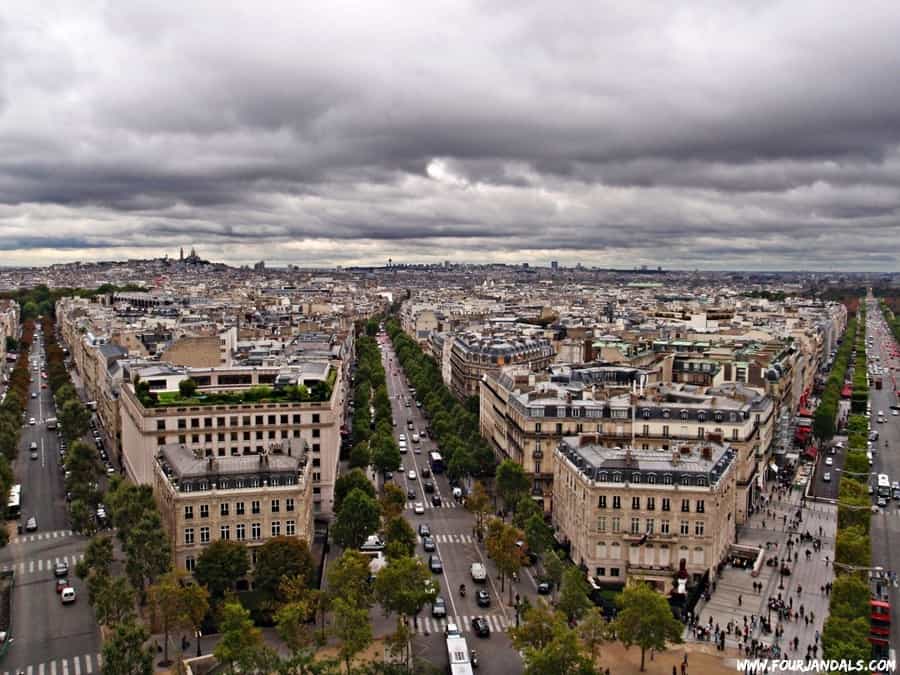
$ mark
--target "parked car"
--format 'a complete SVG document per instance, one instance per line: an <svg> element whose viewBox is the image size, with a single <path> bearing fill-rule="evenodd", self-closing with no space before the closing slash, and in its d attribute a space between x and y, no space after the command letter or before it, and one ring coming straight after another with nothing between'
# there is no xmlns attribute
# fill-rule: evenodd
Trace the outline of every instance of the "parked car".
<svg viewBox="0 0 900 675"><path fill-rule="evenodd" d="M427 493L433 493L435 490L435 486L432 480L426 480L423 484L424 491Z"/></svg>
<svg viewBox="0 0 900 675"><path fill-rule="evenodd" d="M417 515L423 515L425 510L422 502L416 502L414 506L414 513Z"/></svg>
<svg viewBox="0 0 900 675"><path fill-rule="evenodd" d="M67 578L60 578L56 580L56 593L59 594L61 593L63 589L70 586L69 582Z"/></svg>
<svg viewBox="0 0 900 675"><path fill-rule="evenodd" d="M418 532L421 537L430 537L431 535L430 526L426 523L420 523L418 528Z"/></svg>
<svg viewBox="0 0 900 675"><path fill-rule="evenodd" d="M440 495L436 494L434 494L431 499L432 505L436 507L442 506L441 505L442 501Z"/></svg>
<svg viewBox="0 0 900 675"><path fill-rule="evenodd" d="M425 537L423 540L423 547L426 552L430 553L436 551L436 545L433 538L429 537Z"/></svg>
<svg viewBox="0 0 900 675"><path fill-rule="evenodd" d="M432 572L437 574L442 573L443 569L442 561L438 555L434 554L429 556L429 568Z"/></svg>

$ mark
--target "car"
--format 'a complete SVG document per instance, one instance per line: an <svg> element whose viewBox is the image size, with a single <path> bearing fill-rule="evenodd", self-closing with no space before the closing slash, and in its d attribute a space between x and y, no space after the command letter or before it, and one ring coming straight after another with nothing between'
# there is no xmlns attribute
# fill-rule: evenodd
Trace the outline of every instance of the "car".
<svg viewBox="0 0 900 675"><path fill-rule="evenodd" d="M115 468L111 465L107 464L109 465L106 465L106 472L107 476L111 476L115 474L116 472Z"/></svg>
<svg viewBox="0 0 900 675"><path fill-rule="evenodd" d="M430 468L426 466L421 469L421 474L422 478L428 478L432 475L431 474Z"/></svg>
<svg viewBox="0 0 900 675"><path fill-rule="evenodd" d="M34 425L36 424L36 420L34 417L30 417L32 418L29 418L29 425L33 426Z"/></svg>
<svg viewBox="0 0 900 675"><path fill-rule="evenodd" d="M900 415L900 411L899 411L895 409L891 411L892 416L896 416Z"/></svg>
<svg viewBox="0 0 900 675"><path fill-rule="evenodd" d="M886 508L888 504L887 499L883 497L879 497L877 501L877 504L879 507Z"/></svg>
<svg viewBox="0 0 900 675"><path fill-rule="evenodd" d="M427 523L420 523L418 529L418 534L423 538L431 536L431 532L430 527Z"/></svg>
<svg viewBox="0 0 900 675"><path fill-rule="evenodd" d="M485 638L490 636L490 628L487 620L483 617L473 617L471 621L473 632L479 637Z"/></svg>
<svg viewBox="0 0 900 675"><path fill-rule="evenodd" d="M423 515L425 510L422 502L416 502L414 506L414 513L417 515Z"/></svg>
<svg viewBox="0 0 900 675"><path fill-rule="evenodd" d="M421 454L422 450L421 451L421 446L416 445L413 449L414 450L414 454Z"/></svg>
<svg viewBox="0 0 900 675"><path fill-rule="evenodd" d="M384 479L385 481L389 481L393 479L393 473L390 471L385 471L384 474Z"/></svg>
<svg viewBox="0 0 900 675"><path fill-rule="evenodd" d="M70 586L70 584L67 578L60 578L56 580L56 593L59 594L61 593L63 589Z"/></svg>
<svg viewBox="0 0 900 675"><path fill-rule="evenodd" d="M418 433L414 432L412 435L412 443L419 443L420 439L420 437Z"/></svg>
<svg viewBox="0 0 900 675"><path fill-rule="evenodd" d="M431 553L436 551L436 545L434 539L429 536L423 539L423 547L426 552Z"/></svg>
<svg viewBox="0 0 900 675"><path fill-rule="evenodd" d="M31 398L34 399L36 399L38 395L37 392L32 392L31 394Z"/></svg>
<svg viewBox="0 0 900 675"><path fill-rule="evenodd" d="M39 454L36 449L35 451L33 448L30 452L30 458L31 460L35 460L39 459Z"/></svg>
<svg viewBox="0 0 900 675"><path fill-rule="evenodd" d="M415 490L411 488L410 487L407 491L407 499L411 501L415 499L417 496L417 494Z"/></svg>
<svg viewBox="0 0 900 675"><path fill-rule="evenodd" d="M832 466L833 464L833 458L831 457L826 457L825 461L825 465L828 466Z"/></svg>
<svg viewBox="0 0 900 675"><path fill-rule="evenodd" d="M431 499L432 505L438 507L436 506L441 506L442 500L441 502L441 498L439 494L434 494Z"/></svg>
<svg viewBox="0 0 900 675"><path fill-rule="evenodd" d="M49 386L45 383L42 383L41 385L41 389L47 389L48 387Z"/></svg>
<svg viewBox="0 0 900 675"><path fill-rule="evenodd" d="M406 437L405 433L401 433L398 438L399 441L406 441Z"/></svg>
<svg viewBox="0 0 900 675"><path fill-rule="evenodd" d="M70 604L75 602L76 598L76 592L74 588L70 586L66 586L61 592L60 595L62 604Z"/></svg>
<svg viewBox="0 0 900 675"><path fill-rule="evenodd" d="M837 453L837 449L835 446L831 446L829 449L829 454L834 455Z"/></svg>
<svg viewBox="0 0 900 675"><path fill-rule="evenodd" d="M69 567L68 562L64 561L56 563L54 567L54 576L59 577L66 577L69 571Z"/></svg>
<svg viewBox="0 0 900 675"><path fill-rule="evenodd" d="M35 517L30 517L26 522L26 528L25 528L27 532L33 532L38 529L38 525L37 521Z"/></svg>
<svg viewBox="0 0 900 675"><path fill-rule="evenodd" d="M479 607L489 607L491 604L490 594L484 589L479 589L476 593L476 601Z"/></svg>
<svg viewBox="0 0 900 675"><path fill-rule="evenodd" d="M416 471L412 470L407 471L407 479L410 480L415 481L417 477Z"/></svg>
<svg viewBox="0 0 900 675"><path fill-rule="evenodd" d="M442 597L436 597L432 605L432 616L435 618L445 618L447 614L446 603Z"/></svg>
<svg viewBox="0 0 900 675"><path fill-rule="evenodd" d="M830 472L826 472L823 476L823 481L826 482L831 482L831 474Z"/></svg>
<svg viewBox="0 0 900 675"><path fill-rule="evenodd" d="M537 588L537 592L542 595L546 595L550 594L551 590L551 586L549 582L543 581L538 583Z"/></svg>
<svg viewBox="0 0 900 675"><path fill-rule="evenodd" d="M443 572L443 568L441 558L436 554L431 554L429 557L429 568L432 572L437 574Z"/></svg>
<svg viewBox="0 0 900 675"><path fill-rule="evenodd" d="M427 493L431 493L435 491L435 486L432 480L426 480L423 484L424 491Z"/></svg>

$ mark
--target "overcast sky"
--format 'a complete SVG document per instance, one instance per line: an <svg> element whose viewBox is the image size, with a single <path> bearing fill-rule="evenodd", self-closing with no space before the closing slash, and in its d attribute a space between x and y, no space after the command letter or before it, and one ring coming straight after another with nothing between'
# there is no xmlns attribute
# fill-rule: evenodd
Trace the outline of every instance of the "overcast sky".
<svg viewBox="0 0 900 675"><path fill-rule="evenodd" d="M621 1L547 0L248 2L213 0L6 0L0 3L0 265L168 255L193 244L204 257L227 262L314 265L455 260L694 268L895 270L900 237L900 2L810 0Z"/></svg>

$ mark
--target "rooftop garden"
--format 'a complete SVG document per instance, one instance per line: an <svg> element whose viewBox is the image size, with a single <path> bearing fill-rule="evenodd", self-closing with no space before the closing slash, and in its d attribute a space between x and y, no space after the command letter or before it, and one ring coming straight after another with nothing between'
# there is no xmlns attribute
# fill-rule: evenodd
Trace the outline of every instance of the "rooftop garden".
<svg viewBox="0 0 900 675"><path fill-rule="evenodd" d="M135 383L135 392L142 405L146 408L250 404L260 403L313 402L327 402L331 397L337 373L335 369L331 369L326 380L317 382L311 388L304 385L288 385L282 388L275 388L264 385L254 386L244 390L218 391L199 391L196 382L189 378L180 382L178 392L169 391L157 392L150 391L148 383L140 380Z"/></svg>

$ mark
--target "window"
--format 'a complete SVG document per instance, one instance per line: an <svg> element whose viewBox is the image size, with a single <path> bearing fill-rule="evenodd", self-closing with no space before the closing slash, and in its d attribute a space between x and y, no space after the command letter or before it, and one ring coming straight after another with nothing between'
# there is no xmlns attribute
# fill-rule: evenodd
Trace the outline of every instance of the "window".
<svg viewBox="0 0 900 675"><path fill-rule="evenodd" d="M646 501L646 508L649 512L655 510L655 498L653 497L648 497Z"/></svg>
<svg viewBox="0 0 900 675"><path fill-rule="evenodd" d="M641 477L639 473L635 472L631 474L631 482L637 484L641 483Z"/></svg>
<svg viewBox="0 0 900 675"><path fill-rule="evenodd" d="M313 443L312 446L312 452L315 453L319 453L320 451L320 444L318 443Z"/></svg>
<svg viewBox="0 0 900 675"><path fill-rule="evenodd" d="M294 414L292 418L292 423L296 425L302 424L301 423L301 415L299 414Z"/></svg>
<svg viewBox="0 0 900 675"><path fill-rule="evenodd" d="M606 568L604 567L597 567L596 570L596 576L601 577L606 576Z"/></svg>
<svg viewBox="0 0 900 675"><path fill-rule="evenodd" d="M185 528L184 533L184 545L194 545L194 528Z"/></svg>
<svg viewBox="0 0 900 675"><path fill-rule="evenodd" d="M317 428L313 428L315 429L312 429L312 438L320 438L321 429Z"/></svg>
<svg viewBox="0 0 900 675"><path fill-rule="evenodd" d="M200 517L203 518L208 518L209 516L209 505L207 504L201 504L200 507Z"/></svg>
<svg viewBox="0 0 900 675"><path fill-rule="evenodd" d="M600 495L598 498L598 508L603 509L607 508L607 499L606 495Z"/></svg>
<svg viewBox="0 0 900 675"><path fill-rule="evenodd" d="M253 540L259 540L261 537L261 528L260 523L253 523L251 526L251 536Z"/></svg>
<svg viewBox="0 0 900 675"><path fill-rule="evenodd" d="M613 496L613 509L621 509L621 497L617 495Z"/></svg>
<svg viewBox="0 0 900 675"><path fill-rule="evenodd" d="M657 480L656 475L651 473L647 475L647 483L652 484L656 484ZM648 449L645 443L643 449Z"/></svg>
<svg viewBox="0 0 900 675"><path fill-rule="evenodd" d="M704 527L705 529L704 521L695 521L695 536L704 536Z"/></svg>
<svg viewBox="0 0 900 675"><path fill-rule="evenodd" d="M289 416L286 414L282 414L280 417L280 424L284 425L288 424L288 422Z"/></svg>
<svg viewBox="0 0 900 675"><path fill-rule="evenodd" d="M185 569L189 572L194 572L196 565L196 560L191 556L185 557Z"/></svg>
<svg viewBox="0 0 900 675"><path fill-rule="evenodd" d="M191 439L192 437L192 443L196 444L199 443L199 434L192 434Z"/></svg>
<svg viewBox="0 0 900 675"><path fill-rule="evenodd" d="M597 525L597 529L599 533L605 533L607 525L605 516L598 517Z"/></svg>
<svg viewBox="0 0 900 675"><path fill-rule="evenodd" d="M182 430L186 429L186 420L182 418L181 418L177 420L177 429Z"/></svg>
<svg viewBox="0 0 900 675"><path fill-rule="evenodd" d="M191 428L194 429L199 428L200 425L199 418L191 418L190 425Z"/></svg>
<svg viewBox="0 0 900 675"><path fill-rule="evenodd" d="M237 502L235 505L235 511L236 515L244 515L245 511L244 502ZM240 485L237 487L243 487L242 481L239 481Z"/></svg>
<svg viewBox="0 0 900 675"><path fill-rule="evenodd" d="M239 522L235 528L236 540L241 541L245 540L246 535L245 528L245 524Z"/></svg>
<svg viewBox="0 0 900 675"><path fill-rule="evenodd" d="M238 426L239 422L239 418L236 416L231 416L229 419L229 425L232 426Z"/></svg>
<svg viewBox="0 0 900 675"><path fill-rule="evenodd" d="M163 419L159 420L157 420L157 431L165 431L166 427L166 421Z"/></svg>
<svg viewBox="0 0 900 675"><path fill-rule="evenodd" d="M690 485L691 481L689 476L682 476L681 481L682 486L686 486Z"/></svg>
<svg viewBox="0 0 900 675"><path fill-rule="evenodd" d="M312 416L312 424L319 424L320 422L320 414L318 413L313 413Z"/></svg>
<svg viewBox="0 0 900 675"><path fill-rule="evenodd" d="M256 422L255 423L260 426L264 425L264 416L262 415L256 415L255 418Z"/></svg>
<svg viewBox="0 0 900 675"><path fill-rule="evenodd" d="M680 531L681 535L686 536L689 534L689 523L687 520L683 520L680 524Z"/></svg>
<svg viewBox="0 0 900 675"><path fill-rule="evenodd" d="M272 537L280 536L281 529L281 525L280 521L272 521L271 526L271 531Z"/></svg>
<svg viewBox="0 0 900 675"><path fill-rule="evenodd" d="M287 512L293 512L294 510L294 499L292 498L288 498L287 497L285 506Z"/></svg>
<svg viewBox="0 0 900 675"><path fill-rule="evenodd" d="M662 498L661 510L667 512L671 510L670 498Z"/></svg>
<svg viewBox="0 0 900 675"><path fill-rule="evenodd" d="M686 499L682 499L681 504L681 511L686 513L690 511L690 500Z"/></svg>
<svg viewBox="0 0 900 675"><path fill-rule="evenodd" d="M615 577L619 577L620 575L620 568L616 567L612 567L611 569L610 567L610 576Z"/></svg>
<svg viewBox="0 0 900 675"><path fill-rule="evenodd" d="M733 429L732 430L732 440L734 441L738 441L739 439L739 429L735 428Z"/></svg>
<svg viewBox="0 0 900 675"><path fill-rule="evenodd" d="M650 435L650 428L648 424L644 424L642 427L642 435L646 437Z"/></svg>
<svg viewBox="0 0 900 675"><path fill-rule="evenodd" d="M178 442L183 445L184 444L186 443L186 435L179 435L178 438Z"/></svg>
<svg viewBox="0 0 900 675"><path fill-rule="evenodd" d="M220 504L220 516L228 516L229 514L229 503L225 502Z"/></svg>
<svg viewBox="0 0 900 675"><path fill-rule="evenodd" d="M217 426L220 427L224 427L226 423L226 418L224 417L218 417L217 420Z"/></svg>
<svg viewBox="0 0 900 675"><path fill-rule="evenodd" d="M200 544L208 544L210 540L210 528L205 526L200 528Z"/></svg>
<svg viewBox="0 0 900 675"><path fill-rule="evenodd" d="M662 430L662 435L664 438L668 438L670 434L668 425L663 425Z"/></svg>
<svg viewBox="0 0 900 675"><path fill-rule="evenodd" d="M257 500L253 500L251 503L251 513L254 514L259 514L260 512L260 502Z"/></svg>
<svg viewBox="0 0 900 675"><path fill-rule="evenodd" d="M184 518L185 520L189 520L193 519L193 506L191 505L185 505L184 510Z"/></svg>
<svg viewBox="0 0 900 675"><path fill-rule="evenodd" d="M632 500L632 504L631 508L634 510L640 510L641 506L640 505L640 497L633 497Z"/></svg>
<svg viewBox="0 0 900 675"><path fill-rule="evenodd" d="M645 521L645 532L649 534L654 534L654 526L655 522L653 518L647 518Z"/></svg>
<svg viewBox="0 0 900 675"><path fill-rule="evenodd" d="M612 533L621 533L621 521L620 517L616 516L612 518Z"/></svg>
<svg viewBox="0 0 900 675"><path fill-rule="evenodd" d="M210 417L206 417L208 418L204 418L204 428L211 428L212 426L212 418Z"/></svg>
<svg viewBox="0 0 900 675"><path fill-rule="evenodd" d="M668 473L664 475L663 476L663 485L671 485L672 483L672 474Z"/></svg>
<svg viewBox="0 0 900 675"><path fill-rule="evenodd" d="M280 510L280 500L276 499L272 499L271 504L271 509L272 513L278 513Z"/></svg>
<svg viewBox="0 0 900 675"><path fill-rule="evenodd" d="M287 536L295 536L296 532L295 520L287 520L285 524L285 532Z"/></svg>
<svg viewBox="0 0 900 675"><path fill-rule="evenodd" d="M704 427L698 427L697 430L697 435L698 439L703 439L705 434L705 432Z"/></svg>
<svg viewBox="0 0 900 675"><path fill-rule="evenodd" d="M213 438L211 433L207 433L205 434L204 435L204 439L206 443L211 443Z"/></svg>
<svg viewBox="0 0 900 675"><path fill-rule="evenodd" d="M640 534L640 519L634 516L631 520L631 534Z"/></svg>
<svg viewBox="0 0 900 675"><path fill-rule="evenodd" d="M251 416L243 416L242 419L242 424L243 426L247 426L251 425Z"/></svg>
<svg viewBox="0 0 900 675"><path fill-rule="evenodd" d="M695 505L695 511L698 513L704 513L705 511L705 504L704 500L696 500Z"/></svg>
<svg viewBox="0 0 900 675"><path fill-rule="evenodd" d="M222 525L220 528L220 539L225 540L230 540L230 525Z"/></svg>
<svg viewBox="0 0 900 675"><path fill-rule="evenodd" d="M661 522L660 532L663 534L670 534L670 521L667 519L662 519Z"/></svg>

